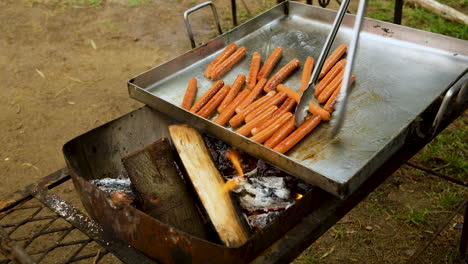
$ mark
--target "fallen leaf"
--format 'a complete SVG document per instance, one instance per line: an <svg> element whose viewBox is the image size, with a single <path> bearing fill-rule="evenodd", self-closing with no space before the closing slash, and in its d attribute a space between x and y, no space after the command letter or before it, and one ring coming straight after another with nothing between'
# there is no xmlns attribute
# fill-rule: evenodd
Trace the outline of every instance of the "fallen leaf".
<svg viewBox="0 0 468 264"><path fill-rule="evenodd" d="M326 257L332 253L334 251L335 247L334 245L330 250L324 253L320 258L321 259L325 258Z"/></svg>
<svg viewBox="0 0 468 264"><path fill-rule="evenodd" d="M33 168L38 171L40 171L38 167L30 163L23 163L22 166L32 167Z"/></svg>
<svg viewBox="0 0 468 264"><path fill-rule="evenodd" d="M94 50L95 49L96 51L97 47L97 46L95 42L94 43L94 39L93 41L91 38L90 43Z"/></svg>
<svg viewBox="0 0 468 264"><path fill-rule="evenodd" d="M3 160L8 161L10 160L10 157L7 157Z"/></svg>
<svg viewBox="0 0 468 264"><path fill-rule="evenodd" d="M67 103L71 105L75 105L76 103L73 101L68 101Z"/></svg>
<svg viewBox="0 0 468 264"><path fill-rule="evenodd" d="M36 71L41 77L45 79L46 77L44 73L37 69L36 70Z"/></svg>

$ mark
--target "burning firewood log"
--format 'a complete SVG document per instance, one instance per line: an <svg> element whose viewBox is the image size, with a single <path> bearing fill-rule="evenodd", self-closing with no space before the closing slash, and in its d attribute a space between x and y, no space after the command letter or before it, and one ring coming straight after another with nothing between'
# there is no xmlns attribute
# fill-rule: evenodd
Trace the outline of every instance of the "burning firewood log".
<svg viewBox="0 0 468 264"><path fill-rule="evenodd" d="M143 201L144 211L149 215L163 222L190 234L202 238L207 238L207 234L205 231L201 218L183 180L176 170L171 152L171 147L167 138L163 138L140 150L133 153L122 159L123 164L134 187L141 197Z"/></svg>
<svg viewBox="0 0 468 264"><path fill-rule="evenodd" d="M216 167L212 160L209 152L201 135L194 129L185 125L171 125L169 129L172 141L178 152L181 160L198 195L221 240L228 246L239 246L245 243L249 237L247 229L234 205L229 193L222 188L225 184L222 176Z"/></svg>

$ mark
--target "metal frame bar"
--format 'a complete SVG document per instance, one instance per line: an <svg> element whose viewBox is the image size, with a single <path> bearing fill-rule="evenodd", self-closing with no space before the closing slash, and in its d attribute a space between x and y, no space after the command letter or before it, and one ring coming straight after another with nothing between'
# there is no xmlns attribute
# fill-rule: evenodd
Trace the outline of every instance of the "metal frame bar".
<svg viewBox="0 0 468 264"><path fill-rule="evenodd" d="M216 25L218 31L220 35L223 33L221 27L216 7L213 2L209 1L206 1L189 9L184 12L184 21L187 32L191 43L191 47L194 48L196 47L196 42L195 44L194 36L192 31L192 27L190 23L188 18L190 14L202 8L207 6L211 6L211 8Z"/></svg>

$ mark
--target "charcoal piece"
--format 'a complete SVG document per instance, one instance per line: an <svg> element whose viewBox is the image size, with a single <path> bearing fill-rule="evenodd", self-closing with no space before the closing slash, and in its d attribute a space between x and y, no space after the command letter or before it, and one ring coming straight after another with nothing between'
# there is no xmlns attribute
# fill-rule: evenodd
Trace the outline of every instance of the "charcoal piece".
<svg viewBox="0 0 468 264"><path fill-rule="evenodd" d="M198 213L194 201L190 195L183 180L176 170L169 141L165 138L153 143L140 150L133 153L122 159L123 164L128 173L134 187L143 201L143 210L149 215L163 222L188 233L202 238L206 238L207 234L204 229L202 219Z"/></svg>
<svg viewBox="0 0 468 264"><path fill-rule="evenodd" d="M109 193L120 191L129 192L131 192L131 182L129 178L125 179L105 178L101 178L103 179L99 179L91 180L90 183L94 185L103 191Z"/></svg>
<svg viewBox="0 0 468 264"><path fill-rule="evenodd" d="M247 217L249 225L254 229L257 230L261 230L271 222L277 218L283 211L274 211L276 212L271 212L256 214L251 215Z"/></svg>
<svg viewBox="0 0 468 264"><path fill-rule="evenodd" d="M286 188L284 177L252 177L242 181L236 190L240 195L239 199L241 207L251 213L258 211L273 211L286 209L294 203L294 199L291 199L291 192Z"/></svg>

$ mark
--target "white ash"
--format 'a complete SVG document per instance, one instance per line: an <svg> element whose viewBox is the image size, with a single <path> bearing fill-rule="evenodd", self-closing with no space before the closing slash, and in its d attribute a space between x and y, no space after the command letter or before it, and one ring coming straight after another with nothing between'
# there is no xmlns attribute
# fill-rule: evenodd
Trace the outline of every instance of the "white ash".
<svg viewBox="0 0 468 264"><path fill-rule="evenodd" d="M265 211L286 209L294 203L294 199L291 199L290 192L287 188L283 177L258 177L260 178L250 177L243 180L235 190L239 194L239 198L241 207L251 212L259 210Z"/></svg>
<svg viewBox="0 0 468 264"><path fill-rule="evenodd" d="M89 182L94 185L103 191L110 193L113 192L119 191L132 192L131 187L131 182L129 178L125 179L105 178L101 179L96 179Z"/></svg>
<svg viewBox="0 0 468 264"><path fill-rule="evenodd" d="M260 214L252 215L247 217L249 225L253 228L258 229L262 229L279 216L282 212L281 211L279 212L271 212Z"/></svg>

